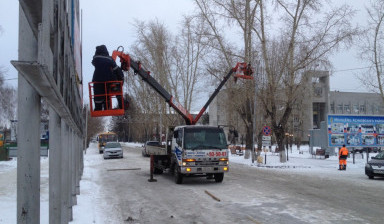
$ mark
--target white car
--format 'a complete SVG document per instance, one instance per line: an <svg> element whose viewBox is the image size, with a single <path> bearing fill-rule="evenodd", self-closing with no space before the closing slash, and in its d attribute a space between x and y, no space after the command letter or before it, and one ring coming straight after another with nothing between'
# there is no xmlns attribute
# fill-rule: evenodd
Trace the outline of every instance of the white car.
<svg viewBox="0 0 384 224"><path fill-rule="evenodd" d="M111 158L123 158L123 151L120 143L118 142L107 142L104 148L104 153L103 155L104 159Z"/></svg>

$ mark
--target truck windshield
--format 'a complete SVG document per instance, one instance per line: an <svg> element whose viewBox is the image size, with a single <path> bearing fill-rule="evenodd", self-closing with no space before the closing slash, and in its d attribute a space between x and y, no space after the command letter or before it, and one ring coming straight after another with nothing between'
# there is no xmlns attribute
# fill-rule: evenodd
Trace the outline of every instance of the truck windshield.
<svg viewBox="0 0 384 224"><path fill-rule="evenodd" d="M187 149L223 149L227 148L227 144L225 135L222 129L218 128L207 128L202 127L200 128L186 128L184 131L184 148Z"/></svg>

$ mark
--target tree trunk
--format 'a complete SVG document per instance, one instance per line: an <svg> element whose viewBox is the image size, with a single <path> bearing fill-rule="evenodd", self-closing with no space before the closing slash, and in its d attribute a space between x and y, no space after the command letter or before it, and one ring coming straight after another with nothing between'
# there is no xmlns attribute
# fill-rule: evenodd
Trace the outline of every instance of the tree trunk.
<svg viewBox="0 0 384 224"><path fill-rule="evenodd" d="M287 157L286 156L284 143L285 139L285 132L283 127L281 126L273 126L274 131L276 138L277 143L278 145L280 158L280 162L283 163L287 161Z"/></svg>
<svg viewBox="0 0 384 224"><path fill-rule="evenodd" d="M246 126L246 147L244 157L245 159L249 159L250 157L251 152L252 152L251 150L253 149L252 144L252 126Z"/></svg>

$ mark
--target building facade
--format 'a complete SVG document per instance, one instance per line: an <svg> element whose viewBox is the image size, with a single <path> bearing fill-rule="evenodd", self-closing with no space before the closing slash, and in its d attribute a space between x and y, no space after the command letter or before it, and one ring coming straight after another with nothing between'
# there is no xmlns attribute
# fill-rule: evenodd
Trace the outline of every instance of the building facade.
<svg viewBox="0 0 384 224"><path fill-rule="evenodd" d="M332 91L330 94L330 109L329 114L338 114L369 115L384 115L384 108L383 101L380 95L375 93L365 93L347 92Z"/></svg>
<svg viewBox="0 0 384 224"><path fill-rule="evenodd" d="M384 105L383 100L379 94L373 93L351 92L330 91L330 80L328 71L320 71L309 71L305 73L307 84L303 88L302 94L293 107L292 113L286 129L295 140L303 142L307 142L309 138L309 130L314 129L319 129L321 121L327 121L327 114L343 114L366 115L384 115ZM239 132L239 141L241 136L245 136L245 128L243 122L240 117L233 119L233 113L230 117L226 105L228 97L228 91L224 89L218 94L209 107L209 125L229 125Z"/></svg>

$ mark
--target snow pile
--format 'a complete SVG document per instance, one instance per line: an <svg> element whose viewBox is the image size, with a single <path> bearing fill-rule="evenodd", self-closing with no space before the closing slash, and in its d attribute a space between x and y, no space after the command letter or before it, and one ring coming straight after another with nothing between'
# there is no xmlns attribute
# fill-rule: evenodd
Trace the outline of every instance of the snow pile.
<svg viewBox="0 0 384 224"><path fill-rule="evenodd" d="M362 154L358 153L355 154L355 163L353 163L353 153L347 160L347 171L339 171L338 168L339 163L338 160L338 156L331 156L326 159L322 156L316 156L309 153L309 146L301 146L300 151L298 150L296 146L292 146L292 151L289 150L287 163L281 163L280 160L279 153L269 152L261 152L262 163L257 163L256 159L253 164L251 158L245 160L244 155L241 156L233 154L228 155L230 163L237 163L246 165L256 169L269 169L275 172L298 173L306 175L315 175L321 177L335 177L340 178L340 173L343 173L343 178L351 180L355 179L368 178L365 174L365 165L367 161L366 153ZM369 158L376 155L378 153L370 153Z"/></svg>

